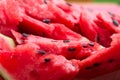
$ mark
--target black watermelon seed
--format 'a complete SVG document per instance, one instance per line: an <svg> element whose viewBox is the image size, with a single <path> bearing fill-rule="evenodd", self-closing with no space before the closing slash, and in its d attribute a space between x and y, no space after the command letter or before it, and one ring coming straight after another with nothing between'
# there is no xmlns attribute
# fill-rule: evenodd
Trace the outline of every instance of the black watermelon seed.
<svg viewBox="0 0 120 80"><path fill-rule="evenodd" d="M117 20L113 19L113 23L115 26L119 26L119 22Z"/></svg>
<svg viewBox="0 0 120 80"><path fill-rule="evenodd" d="M115 59L110 59L108 62L112 63L114 60Z"/></svg>
<svg viewBox="0 0 120 80"><path fill-rule="evenodd" d="M53 40L50 42L57 42L57 40Z"/></svg>
<svg viewBox="0 0 120 80"><path fill-rule="evenodd" d="M69 50L67 51L75 51L77 49L72 47L67 49Z"/></svg>
<svg viewBox="0 0 120 80"><path fill-rule="evenodd" d="M44 23L48 24L52 21L49 19L44 19L43 21Z"/></svg>
<svg viewBox="0 0 120 80"><path fill-rule="evenodd" d="M50 62L52 60L49 58L45 58L44 61L46 62Z"/></svg>
<svg viewBox="0 0 120 80"><path fill-rule="evenodd" d="M87 48L88 47L87 44L83 44L82 46L83 48Z"/></svg>
<svg viewBox="0 0 120 80"><path fill-rule="evenodd" d="M72 6L72 4L68 3L67 1L66 3L68 6Z"/></svg>
<svg viewBox="0 0 120 80"><path fill-rule="evenodd" d="M98 34L96 37L96 42L98 42L99 44L100 40L100 36Z"/></svg>
<svg viewBox="0 0 120 80"><path fill-rule="evenodd" d="M44 3L47 4L47 2L48 1L44 0Z"/></svg>
<svg viewBox="0 0 120 80"><path fill-rule="evenodd" d="M37 53L41 54L45 54L47 53L43 50L37 50Z"/></svg>
<svg viewBox="0 0 120 80"><path fill-rule="evenodd" d="M93 67L89 66L84 69L88 70L93 69L91 68Z"/></svg>
<svg viewBox="0 0 120 80"><path fill-rule="evenodd" d="M96 45L92 42L88 43L89 46L93 46Z"/></svg>
<svg viewBox="0 0 120 80"><path fill-rule="evenodd" d="M21 34L25 37L28 37L28 34L24 33Z"/></svg>
<svg viewBox="0 0 120 80"><path fill-rule="evenodd" d="M108 12L109 15L113 16L113 13L112 12Z"/></svg>
<svg viewBox="0 0 120 80"><path fill-rule="evenodd" d="M94 63L93 66L96 67L100 66L100 63Z"/></svg>
<svg viewBox="0 0 120 80"><path fill-rule="evenodd" d="M64 43L66 43L70 42L70 40L63 40Z"/></svg>

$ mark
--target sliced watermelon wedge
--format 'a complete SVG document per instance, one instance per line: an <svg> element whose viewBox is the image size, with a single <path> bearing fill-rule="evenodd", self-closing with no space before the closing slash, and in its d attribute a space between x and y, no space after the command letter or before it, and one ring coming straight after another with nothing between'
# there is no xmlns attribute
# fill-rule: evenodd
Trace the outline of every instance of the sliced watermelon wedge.
<svg viewBox="0 0 120 80"><path fill-rule="evenodd" d="M112 33L119 33L120 32L120 28L119 21L117 19L113 18L112 17L109 13L103 12L102 12L97 15L98 19L100 19L106 28Z"/></svg>
<svg viewBox="0 0 120 80"><path fill-rule="evenodd" d="M106 47L109 47L111 42L111 38L109 37L113 34L108 30L107 30L103 23L102 24L101 20L98 20L96 16L96 14L93 14L95 13L89 11L83 10L81 13L80 20L79 21L81 32L81 34L89 39L98 43Z"/></svg>
<svg viewBox="0 0 120 80"><path fill-rule="evenodd" d="M19 29L20 27L21 32L24 32L38 35L43 36L49 37L55 39L76 39L74 40L79 39L82 38L80 37L82 36L74 32L68 28L61 24L51 24L49 25L44 23L40 21L30 17L26 15L27 16L24 16L22 23L19 24Z"/></svg>
<svg viewBox="0 0 120 80"><path fill-rule="evenodd" d="M11 30L12 29L17 31L18 30L17 26L22 19L21 15L22 17L22 10L18 5L18 3L14 0L0 0L0 33L4 34L4 35L12 37Z"/></svg>
<svg viewBox="0 0 120 80"><path fill-rule="evenodd" d="M53 54L45 55L41 55L43 56L37 54L36 51L38 47L37 45L31 44L27 44L23 45L20 45L16 47L14 51L4 52L0 52L0 63L4 68L10 75L11 76L16 80L72 80L79 70L79 66L78 65L79 61L75 60L70 60L70 61L65 58L64 57L59 55L60 56ZM9 78L8 80L10 80Z"/></svg>
<svg viewBox="0 0 120 80"><path fill-rule="evenodd" d="M119 37L120 39L120 34L116 34L112 36L113 42L112 40L111 47L104 49L100 51L98 51L98 53L89 57L86 59L85 59L82 61L81 62L82 65L80 65L81 69L80 68L79 74L78 76L82 78L89 78L87 79L91 78L105 74L110 72L115 71L120 69L120 62L119 64L120 60L119 53L120 53L119 49L120 45L119 44L120 42ZM93 75L90 75L91 74Z"/></svg>
<svg viewBox="0 0 120 80"><path fill-rule="evenodd" d="M22 45L23 44L32 43L38 45L40 50L41 50L47 53L47 54L51 54L51 53L59 55L62 55L68 59L77 59L81 60L88 57L89 56L93 54L95 54L95 52L104 48L105 47L100 46L100 45L93 42L86 41L82 39L80 40L57 40L46 38L42 38L44 37L37 36L26 34L25 33L22 35L14 31L12 31L13 34L16 40L16 42L19 42L17 43Z"/></svg>
<svg viewBox="0 0 120 80"><path fill-rule="evenodd" d="M18 0L20 6L25 10L25 14L33 18L44 22L45 21L46 23L46 20L49 20L50 23L59 23L63 24L69 28L75 31L79 31L77 30L78 28L74 25L78 22L81 10L80 6L75 5L71 5L63 0L58 1L54 0L46 1L47 0L43 1L42 0L38 1L36 0L34 1L35 0L24 1ZM34 6L31 6L32 5Z"/></svg>

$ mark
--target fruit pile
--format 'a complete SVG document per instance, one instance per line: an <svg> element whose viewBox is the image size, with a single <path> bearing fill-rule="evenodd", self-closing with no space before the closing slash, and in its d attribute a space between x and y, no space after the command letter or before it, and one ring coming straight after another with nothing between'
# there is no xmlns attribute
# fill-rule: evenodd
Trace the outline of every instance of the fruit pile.
<svg viewBox="0 0 120 80"><path fill-rule="evenodd" d="M0 80L66 80L85 79L89 79L111 72L115 71L120 69L120 48L119 50L120 44L120 16L117 11L115 13L113 9L109 10L105 9L102 11L98 10L98 8L87 8L83 6L76 4L69 3L63 0L0 0ZM117 6L119 12L120 6Z"/></svg>

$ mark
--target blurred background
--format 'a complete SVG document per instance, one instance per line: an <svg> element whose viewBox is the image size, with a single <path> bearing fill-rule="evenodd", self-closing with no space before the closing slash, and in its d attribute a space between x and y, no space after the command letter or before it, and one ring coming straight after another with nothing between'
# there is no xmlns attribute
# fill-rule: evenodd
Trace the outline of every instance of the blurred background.
<svg viewBox="0 0 120 80"><path fill-rule="evenodd" d="M74 2L72 1L83 2L103 2L112 3L116 3L120 4L120 0L67 0L65 1L70 1Z"/></svg>

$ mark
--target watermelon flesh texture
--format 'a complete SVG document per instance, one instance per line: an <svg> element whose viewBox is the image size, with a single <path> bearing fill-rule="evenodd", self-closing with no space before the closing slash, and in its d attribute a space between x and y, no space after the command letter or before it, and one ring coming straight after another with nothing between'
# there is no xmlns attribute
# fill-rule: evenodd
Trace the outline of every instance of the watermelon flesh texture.
<svg viewBox="0 0 120 80"><path fill-rule="evenodd" d="M69 80L73 79L75 75L79 72L78 76L80 77L78 78L90 78L104 74L118 69L120 65L119 64L119 48L118 50L119 44L119 40L117 39L120 35L112 37L116 40L113 41L111 47L110 45L109 45L111 41L110 38L111 34L115 33L119 33L119 27L118 25L116 29L116 23L114 26L112 18L113 19L114 18L119 21L119 19L117 15L111 16L107 14L97 14L97 16L95 12L95 17L98 19L95 23L93 18L90 17L90 22L93 21L93 24L89 24L88 21L84 20L84 14L80 15L81 9L80 11L81 8L77 5L73 7L73 4L69 5L64 2L64 0L60 0L61 4L54 0L48 1L47 4L42 0L35 0L25 1L25 4L24 2L20 0L15 0L17 1L11 0L1 0L0 3L1 8L0 13L2 16L2 18L0 18L0 27L4 28L4 29L0 31L2 33L6 35L11 36L11 29L14 29L16 32L18 23L20 31L42 36L52 38L54 39L50 39L42 38L41 37L30 35L27 37L15 36L19 45L13 51L5 52L2 51L0 55L0 62L5 69L15 78L18 80L26 80L24 79L33 80ZM95 39L92 41L96 40L96 36L99 34L102 40L99 43L105 46L110 46L109 48L104 48L95 42L93 47L87 45L87 48L83 48L82 42L83 43L88 44L89 40L74 32L73 31L77 32L82 31L82 34L88 37L89 37L90 40ZM77 51L73 52L71 52L75 54L69 55L67 54L70 52L64 51L71 47L77 47ZM89 33L84 33L84 30L88 29L82 26L87 26L83 24L81 25L81 23L87 23L89 31L93 31L92 35L88 36ZM51 63L46 66L42 63L48 57L53 59ZM43 53L36 57L36 50L46 50L47 54L43 55ZM46 9L44 13L48 13L48 15L46 16L41 16L41 14L44 9ZM43 23L45 19L49 19L51 23L45 24L47 23ZM63 44L64 40L71 40L70 43L64 43ZM82 22L78 24L79 18L81 19L82 16ZM72 58L79 59L77 60L66 60ZM19 1L20 8L16 3ZM64 56L55 55L56 53L61 55L62 54ZM34 3L35 3L31 8L30 5ZM35 4L39 4L40 2L40 7ZM38 12L32 11L36 9ZM108 21L104 18L108 17ZM85 58L87 53L87 59L83 59ZM97 24L97 27L92 25ZM22 22L21 19L22 21L21 17L22 15L23 20ZM81 59L83 60L79 63L80 59ZM101 64L97 63L95 62L101 62ZM100 33L104 33L106 35L104 35ZM47 43L43 42L45 41L49 42ZM105 41L109 41L106 44ZM102 71L103 68L106 71ZM13 8L13 5L17 5L15 6ZM5 41L4 39L1 43ZM91 54L95 54L91 56L90 56ZM46 60L49 62L49 59ZM50 3L54 3L53 5ZM34 5L34 9L32 8ZM80 8L79 10L76 8ZM3 20L5 20L5 24ZM21 21L20 25L19 21ZM115 52L114 54L113 56L113 52ZM20 73L16 73L16 71L18 72ZM81 27L83 28L80 30ZM55 39L58 39L56 40L52 40ZM3 2L6 1L6 3ZM89 54L90 57L88 57ZM20 10L20 15L19 13ZM52 43L51 40L53 41ZM67 59L64 58L66 57ZM60 61L62 62L57 62Z"/></svg>
<svg viewBox="0 0 120 80"><path fill-rule="evenodd" d="M76 40L81 38L82 36L74 32L68 28L61 24L51 24L49 25L44 23L40 21L30 17L26 15L23 17L23 21L19 24L19 28L21 32L23 32L35 34L37 35L49 37L55 39L76 39Z"/></svg>
<svg viewBox="0 0 120 80"><path fill-rule="evenodd" d="M62 55L68 59L77 59L81 60L88 57L89 56L93 54L95 54L95 52L104 48L105 47L99 46L100 45L93 42L88 42L84 40L83 42L83 39L79 40L57 40L46 38L42 38L44 37L36 36L27 34L26 33L27 37L24 37L24 35L22 35L14 31L12 31L12 32L16 39L16 42L19 42L17 43L22 45L24 42L24 44L28 43L32 43L37 45L41 48L40 49L44 51L48 54L49 54L53 53L58 55Z"/></svg>
<svg viewBox="0 0 120 80"><path fill-rule="evenodd" d="M63 24L69 28L75 31L78 31L78 29L75 25L77 22L79 18L81 9L80 6L74 5L71 6L67 4L64 0L56 1L57 0L45 1L48 3L43 2L39 2L36 0L36 2L34 1L33 3L33 0L28 1L30 2L19 1L20 5L20 7L21 5L23 9L24 7L25 13L25 14L30 16L31 17L39 20L42 21L46 19L49 19L51 23L59 23ZM31 4L33 5L35 6L31 6ZM40 4L42 5L39 5Z"/></svg>
<svg viewBox="0 0 120 80"><path fill-rule="evenodd" d="M98 19L100 19L106 28L112 33L119 33L120 32L120 28L119 21L116 19L115 19L111 17L113 16L108 13L102 12L104 13L100 13L97 15Z"/></svg>
<svg viewBox="0 0 120 80"><path fill-rule="evenodd" d="M87 79L102 75L108 73L112 72L113 71L119 70L120 68L120 63L119 65L120 59L119 55L120 51L119 53L119 48L120 44L119 46L120 41L119 38L120 38L120 34L116 34L112 36L113 42L111 43L111 47L104 49L100 51L98 51L98 54L93 55L82 61L81 62L82 66L81 64L81 69L80 69L78 77L80 76L82 78L89 78ZM90 75L91 74L93 75Z"/></svg>
<svg viewBox="0 0 120 80"><path fill-rule="evenodd" d="M84 45L85 43L85 45L89 43L87 42L91 42L90 41L83 37L79 34L74 32L68 28L67 29L64 25L60 24L49 24L49 25L42 22L34 19L28 16L25 16L22 23L20 23L19 27L22 32L26 32L29 33L30 31L30 35L32 33L36 34L35 33L42 36L54 39L61 40L75 40L79 41L80 40ZM87 54L85 53L92 54L90 53L91 51L91 50L87 48L85 49L82 51L81 51L83 54L83 55L80 54L77 55L79 56L83 56L85 54ZM99 46L100 48L103 46L99 45L97 43L93 42L94 43L98 45L96 46ZM86 52L83 51L87 50L86 51ZM43 33L40 33L41 32ZM79 60L79 57L78 58Z"/></svg>
<svg viewBox="0 0 120 80"><path fill-rule="evenodd" d="M36 49L37 51L38 46L33 44L25 44L24 46L22 45L17 46L14 51L8 52L0 52L0 61L1 65L5 68L10 75L17 80L72 80L79 70L79 66L78 65L79 61L75 60L71 60L69 61L65 58L64 57L59 55L59 56L54 54L44 55L40 55L36 53Z"/></svg>
<svg viewBox="0 0 120 80"><path fill-rule="evenodd" d="M106 47L109 47L111 42L112 41L110 37L112 34L110 31L108 31L104 25L105 24L101 24L103 23L99 20L98 20L96 16L94 16L95 14L93 16L92 12L84 10L81 12L80 20L79 21L81 32L82 35L85 36L92 41L98 42L100 44Z"/></svg>
<svg viewBox="0 0 120 80"><path fill-rule="evenodd" d="M12 29L17 31L17 27L16 26L20 23L18 22L22 20L21 15L22 17L22 11L18 5L18 3L16 1L12 0L0 0L0 16L1 14L0 19L0 33L1 33L8 36L12 37L11 31L10 30Z"/></svg>

